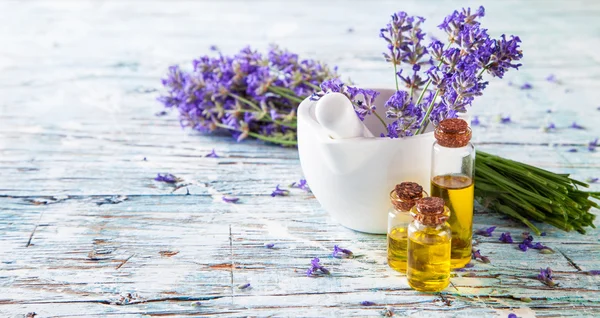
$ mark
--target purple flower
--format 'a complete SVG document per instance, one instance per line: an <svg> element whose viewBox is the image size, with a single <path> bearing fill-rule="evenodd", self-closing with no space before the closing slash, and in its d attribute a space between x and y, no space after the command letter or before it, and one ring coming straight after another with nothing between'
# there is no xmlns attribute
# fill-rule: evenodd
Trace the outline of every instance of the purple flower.
<svg viewBox="0 0 600 318"><path fill-rule="evenodd" d="M313 276L317 271L321 271L324 274L329 275L330 273L330 271L328 270L320 264L320 262L319 258L313 258L311 261L311 266L306 272L307 276Z"/></svg>
<svg viewBox="0 0 600 318"><path fill-rule="evenodd" d="M558 83L558 81L555 75L554 74L550 74L547 78L546 76L546 81L554 83Z"/></svg>
<svg viewBox="0 0 600 318"><path fill-rule="evenodd" d="M495 230L496 226L493 226L491 227L477 230L476 233L478 235L486 236L487 237L491 237L494 230Z"/></svg>
<svg viewBox="0 0 600 318"><path fill-rule="evenodd" d="M550 287L554 287L559 285L558 283L554 282L552 274L553 274L553 272L550 267L545 268L547 269L540 268L540 274L538 274L537 279L546 285Z"/></svg>
<svg viewBox="0 0 600 318"><path fill-rule="evenodd" d="M516 314L512 313L510 313L507 318L518 318Z"/></svg>
<svg viewBox="0 0 600 318"><path fill-rule="evenodd" d="M235 197L225 196L223 196L222 199L224 202L231 203L235 203L239 201L239 198Z"/></svg>
<svg viewBox="0 0 600 318"><path fill-rule="evenodd" d="M524 232L523 234L524 240L518 245L519 249L525 252L529 249L527 248L533 248L533 243L532 245L533 238L528 232Z"/></svg>
<svg viewBox="0 0 600 318"><path fill-rule="evenodd" d="M480 122L478 116L474 116L472 120L471 121L471 126L479 126L480 124Z"/></svg>
<svg viewBox="0 0 600 318"><path fill-rule="evenodd" d="M478 259L482 261L484 263L490 263L490 262L489 258L480 254L480 250L474 250L473 248L472 255L472 259L473 259L477 260Z"/></svg>
<svg viewBox="0 0 600 318"><path fill-rule="evenodd" d="M599 140L597 137L596 139L588 143L588 150L591 151L595 151L596 147L600 146L599 145Z"/></svg>
<svg viewBox="0 0 600 318"><path fill-rule="evenodd" d="M302 178L297 182L293 182L289 187L301 189L305 191L310 192L311 191L307 183L306 179Z"/></svg>
<svg viewBox="0 0 600 318"><path fill-rule="evenodd" d="M238 289L242 289L240 290L246 289L251 287L251 284L250 283L246 283L246 284L239 285L238 288Z"/></svg>
<svg viewBox="0 0 600 318"><path fill-rule="evenodd" d="M566 151L573 153L574 153L579 151L575 148L570 148L570 149Z"/></svg>
<svg viewBox="0 0 600 318"><path fill-rule="evenodd" d="M501 123L506 124L511 122L511 120L510 116L504 116L506 117L501 117L500 120Z"/></svg>
<svg viewBox="0 0 600 318"><path fill-rule="evenodd" d="M586 129L583 126L579 125L575 122L573 122L569 127L569 128L578 129Z"/></svg>
<svg viewBox="0 0 600 318"><path fill-rule="evenodd" d="M539 235L544 236L548 235L547 234L546 232L543 232Z"/></svg>
<svg viewBox="0 0 600 318"><path fill-rule="evenodd" d="M504 243L513 243L513 240L510 233L508 232L504 232L506 233L501 233L499 240L503 242Z"/></svg>
<svg viewBox="0 0 600 318"><path fill-rule="evenodd" d="M274 248L275 244L276 243L265 243L264 246L269 249Z"/></svg>
<svg viewBox="0 0 600 318"><path fill-rule="evenodd" d="M156 181L163 182L171 184L177 183L178 182L182 180L178 178L172 174L167 173L165 174L161 174L159 173L156 178L153 179Z"/></svg>
<svg viewBox="0 0 600 318"><path fill-rule="evenodd" d="M556 129L556 127L554 123L549 123L545 128L545 130L552 130Z"/></svg>
<svg viewBox="0 0 600 318"><path fill-rule="evenodd" d="M276 188L271 194L272 197L281 196L285 196L289 195L289 190L284 189L280 189L278 184L276 187Z"/></svg>
<svg viewBox="0 0 600 318"><path fill-rule="evenodd" d="M599 178L595 177L596 178L591 177L589 178L587 178L586 181L588 183L595 183L599 181Z"/></svg>
<svg viewBox="0 0 600 318"><path fill-rule="evenodd" d="M588 271L588 274L591 275L600 275L600 270L592 270Z"/></svg>
<svg viewBox="0 0 600 318"><path fill-rule="evenodd" d="M533 88L533 86L529 83L525 83L519 87L521 88L519 89L524 90L528 90Z"/></svg>
<svg viewBox="0 0 600 318"><path fill-rule="evenodd" d="M147 161L147 158L145 157L144 156L143 161Z"/></svg>
<svg viewBox="0 0 600 318"><path fill-rule="evenodd" d="M220 157L216 154L214 147L211 152L209 154L205 155L205 157L218 158Z"/></svg>
<svg viewBox="0 0 600 318"><path fill-rule="evenodd" d="M353 256L353 252L347 249L341 248L337 245L334 245L334 249L332 255L332 257L337 257L341 255L339 254L344 254L347 256Z"/></svg>
<svg viewBox="0 0 600 318"><path fill-rule="evenodd" d="M422 108L417 106L412 103L411 98L407 92L403 91L398 91L393 95L392 95L384 105L387 109L386 113L386 117L394 120L393 124L388 124L388 137L393 138L412 136L419 127L423 114Z"/></svg>
<svg viewBox="0 0 600 318"><path fill-rule="evenodd" d="M376 305L376 303L369 301L364 301L360 302L360 305L365 306L371 306Z"/></svg>

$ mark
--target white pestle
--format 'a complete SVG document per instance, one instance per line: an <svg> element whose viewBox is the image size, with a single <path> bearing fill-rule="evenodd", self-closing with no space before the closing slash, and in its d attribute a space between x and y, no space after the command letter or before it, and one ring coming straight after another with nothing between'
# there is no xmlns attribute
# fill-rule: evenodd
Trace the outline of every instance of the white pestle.
<svg viewBox="0 0 600 318"><path fill-rule="evenodd" d="M316 105L315 116L320 125L326 130L332 139L344 139L362 137L374 137L358 117L351 102L346 96L341 93L328 93L320 98Z"/></svg>

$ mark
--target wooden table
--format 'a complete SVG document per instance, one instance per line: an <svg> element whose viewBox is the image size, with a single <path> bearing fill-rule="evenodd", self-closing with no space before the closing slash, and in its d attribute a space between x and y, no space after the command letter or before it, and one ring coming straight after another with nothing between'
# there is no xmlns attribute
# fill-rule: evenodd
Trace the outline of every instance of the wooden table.
<svg viewBox="0 0 600 318"><path fill-rule="evenodd" d="M586 236L543 226L546 236L534 238L556 250L555 254L526 253L498 241L499 232L509 232L518 239L526 227L495 214L477 210L475 229L498 225L493 237L474 236L476 247L493 261L458 273L443 295L418 293L409 288L405 277L386 267L385 237L357 233L337 225L310 194L295 189L289 197L270 197L276 184L286 185L302 177L297 151L250 141L235 143L228 137L205 136L180 129L176 115L156 116L162 106L155 100L161 88L159 80L170 64L189 62L215 44L229 54L247 43L263 50L274 41L307 57L317 58L339 66L342 74L362 85L392 84L391 69L379 58L384 46L377 33L393 11L404 10L429 18L425 28L432 31L445 14L462 5L479 5L455 1L314 2L306 1L64 1L0 1L0 317L20 317L34 311L40 317L233 315L238 316L378 316L388 306L398 316L506 317L511 311L522 317L589 316L600 315L600 276L587 275L587 271L600 269L600 230L590 230ZM501 81L494 81L472 111L483 122L474 132L478 148L556 171L573 173L576 178L600 177L600 151L588 152L587 143L600 135L599 89L600 85L600 2L590 1L496 1L485 4L488 15L483 21L493 35L518 34L523 41L524 67ZM304 275L312 257L319 257L332 273L330 277L309 278ZM169 172L184 179L190 185L177 189L152 181L156 174ZM535 278L541 266L553 268L559 288L546 287ZM352 250L358 256L353 259L335 259L330 256L335 243ZM242 198L238 204L227 204L220 199L225 194ZM498 115L511 116L511 124L498 124ZM541 128L555 122L557 129L545 133ZM532 90L518 89L525 81L534 85ZM574 120L587 129L568 129ZM214 148L220 158L205 157ZM560 83L544 80L553 73ZM375 302L375 306L361 306L362 301ZM237 288L249 282L252 288ZM272 241L274 249L263 247Z"/></svg>

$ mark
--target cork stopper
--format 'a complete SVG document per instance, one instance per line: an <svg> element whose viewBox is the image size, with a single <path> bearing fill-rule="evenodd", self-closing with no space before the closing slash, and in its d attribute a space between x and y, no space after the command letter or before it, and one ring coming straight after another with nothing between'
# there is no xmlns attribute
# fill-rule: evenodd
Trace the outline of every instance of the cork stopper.
<svg viewBox="0 0 600 318"><path fill-rule="evenodd" d="M397 210L405 211L409 211L415 204L417 200L423 197L423 188L418 184L414 182L402 182L401 184L397 184L390 194L390 198L392 203Z"/></svg>
<svg viewBox="0 0 600 318"><path fill-rule="evenodd" d="M466 146L469 142L471 138L472 133L470 128L465 120L458 118L449 118L441 121L438 126L434 131L434 135L438 143L442 146L452 148L457 148Z"/></svg>
<svg viewBox="0 0 600 318"><path fill-rule="evenodd" d="M413 210L413 217L418 221L425 225L433 226L442 224L448 219L449 215L446 211L447 209L444 204L445 204L443 199L436 197L428 197L420 199L416 202L415 206L416 214Z"/></svg>

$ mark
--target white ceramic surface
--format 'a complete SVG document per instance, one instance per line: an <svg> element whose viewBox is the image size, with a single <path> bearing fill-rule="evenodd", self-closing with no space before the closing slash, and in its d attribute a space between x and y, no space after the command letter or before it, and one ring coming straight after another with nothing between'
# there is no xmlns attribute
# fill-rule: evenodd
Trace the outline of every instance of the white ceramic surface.
<svg viewBox="0 0 600 318"><path fill-rule="evenodd" d="M312 191L323 207L330 215L344 226L354 230L370 233L385 234L387 229L387 213L391 205L388 194L396 184L405 181L419 182L429 194L430 180L431 152L434 139L432 132L412 137L399 139L362 137L347 139L331 139L325 129L319 125L314 113L316 102L306 98L300 105L298 111L298 145L301 164L306 179ZM385 129L375 116L368 116L364 123L374 136L379 136ZM385 118L383 103L395 92L389 89L378 89L381 93L375 101L378 114Z"/></svg>

